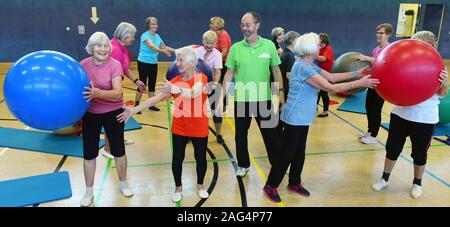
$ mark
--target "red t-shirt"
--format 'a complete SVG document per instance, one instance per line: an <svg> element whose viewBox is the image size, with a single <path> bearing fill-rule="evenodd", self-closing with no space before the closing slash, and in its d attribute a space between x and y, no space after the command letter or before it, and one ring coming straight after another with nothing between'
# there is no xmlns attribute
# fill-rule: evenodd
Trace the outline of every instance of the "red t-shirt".
<svg viewBox="0 0 450 227"><path fill-rule="evenodd" d="M319 56L324 56L326 57L326 61L322 62L318 62L318 65L321 69L326 70L326 71L331 73L334 62L334 53L332 48L330 45L326 45L324 48L320 49L319 54Z"/></svg>
<svg viewBox="0 0 450 227"><path fill-rule="evenodd" d="M230 50L231 46L231 39L228 33L224 30L222 30L218 35L217 43L215 48L221 52L222 54L222 49L225 48L228 50L227 54L222 56L223 63L224 62L225 62L227 58L227 56Z"/></svg>
<svg viewBox="0 0 450 227"><path fill-rule="evenodd" d="M208 137L208 121L206 104L207 96L207 88L202 93L202 94L192 99L176 94L174 94L174 107L172 128L172 132L177 135L189 137ZM187 81L183 81L181 74L172 79L171 82L178 87L191 89L195 83L201 82L206 88L208 81L207 76L203 73L196 73L191 79Z"/></svg>

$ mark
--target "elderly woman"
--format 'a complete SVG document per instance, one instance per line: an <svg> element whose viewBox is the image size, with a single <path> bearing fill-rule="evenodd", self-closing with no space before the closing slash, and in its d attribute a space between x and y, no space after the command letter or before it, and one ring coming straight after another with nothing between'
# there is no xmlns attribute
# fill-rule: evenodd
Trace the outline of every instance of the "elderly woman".
<svg viewBox="0 0 450 227"><path fill-rule="evenodd" d="M129 68L130 62L129 52L127 46L129 46L134 42L135 38L136 28L132 24L125 22L121 22L117 27L114 33L114 37L111 41L112 50L110 55L114 59L120 62L122 67L122 74L129 78L135 84L138 86L138 92L146 92L146 87L144 83L134 76L132 72ZM115 158L110 154L110 149L109 142L107 137L105 137L105 145L102 152L103 156L111 159ZM132 144L135 142L125 139L125 145Z"/></svg>
<svg viewBox="0 0 450 227"><path fill-rule="evenodd" d="M423 176L427 159L427 152L435 130L436 125L439 121L439 98L445 97L448 92L448 73L446 69L441 72L438 80L441 84L441 86L434 96L425 101L415 105L409 106L393 106L390 118L390 124L386 146L386 156L384 164L384 168L382 178L372 185L375 191L380 191L388 186L389 177L396 163L396 161L401 153L407 137L409 136L412 144L412 151L411 156L414 162L414 177L410 193L411 198L419 198L422 194L421 180ZM412 39L420 40L425 42L436 48L436 42L434 34L428 31L420 31L412 36Z"/></svg>
<svg viewBox="0 0 450 227"><path fill-rule="evenodd" d="M286 33L286 34L284 42L286 46L281 54L280 59L281 61L280 68L283 78L283 87L285 91L284 93L285 99L286 101L287 99L289 88L289 83L291 71L293 65L295 61L295 55L293 49L293 42L300 36L297 32L293 31L290 31Z"/></svg>
<svg viewBox="0 0 450 227"><path fill-rule="evenodd" d="M285 38L285 30L281 27L276 27L272 29L271 34L271 39L273 43L274 43L279 55L283 52L283 50L280 46L280 44L284 42Z"/></svg>
<svg viewBox="0 0 450 227"><path fill-rule="evenodd" d="M213 115L213 121L215 126L217 142L220 144L225 144L222 135L221 135L222 117L216 116L215 111L215 106L217 105L220 94L220 89L221 70L223 66L222 61L222 54L215 48L217 40L217 36L215 32L211 31L208 31L203 34L203 46L196 48L198 55L200 59L204 60L214 74L214 83L210 90L211 92L208 96L211 107L211 111ZM215 89L219 89L216 93Z"/></svg>
<svg viewBox="0 0 450 227"><path fill-rule="evenodd" d="M198 55L195 49L191 47L185 47L176 50L176 64L181 74L166 83L154 97L150 98L143 103L131 110L127 110L118 116L117 120L122 123L128 120L132 115L161 101L166 100L173 96L175 105L173 117L172 130L173 146L172 169L176 187L175 192L172 197L172 202L179 202L182 198L182 164L184 160L186 144L191 141L193 145L196 163L197 177L197 192L200 198L206 198L210 196L205 189L203 183L207 168L206 153L206 148L208 140L208 118L206 112L207 86L208 80L206 75L195 71L198 60Z"/></svg>
<svg viewBox="0 0 450 227"><path fill-rule="evenodd" d="M106 136L110 139L111 153L114 157L120 182L120 190L123 195L127 197L132 196L133 192L129 187L126 182L127 158L125 153L124 138L124 124L116 121L115 117L123 112L122 77L122 68L120 63L110 57L111 47L110 41L104 32L95 32L89 39L86 47L86 51L93 56L80 61L82 65L91 81L91 87L86 87L86 91L83 92L85 99L90 100L91 103L87 112L83 117L82 122L83 131L82 135L83 141L84 163L84 171L86 187L86 191L81 201L81 206L89 206L93 200L93 188L96 166L96 158L98 155L98 150L101 128L105 128Z"/></svg>
<svg viewBox="0 0 450 227"><path fill-rule="evenodd" d="M270 171L266 184L263 189L267 197L274 202L282 201L278 194L277 188L283 179L288 167L290 166L288 191L289 190L304 196L309 196L310 194L303 186L301 179L301 174L305 158L305 151L308 132L309 127L314 121L317 104L316 102L319 90L324 90L330 92L340 92L352 89L356 87L375 87L379 82L375 79L370 79L370 75L365 76L365 68L356 72L338 73L331 74L312 63L317 59L320 47L319 44L319 36L314 33L309 33L299 37L294 44L294 50L299 56L294 65L291 71L290 90L286 103L281 113L281 119L284 125L284 129L282 137L282 147L279 152L277 160L275 160ZM353 78L361 78L352 82L337 84L331 84Z"/></svg>
<svg viewBox="0 0 450 227"><path fill-rule="evenodd" d="M174 49L166 45L161 38L156 32L157 32L159 26L158 21L155 17L148 17L145 22L145 26L148 30L141 35L140 42L140 49L138 57L138 67L139 79L145 83L148 87L148 93L149 97L154 96L156 82L158 71L158 57L159 53L165 54L167 56L171 56L171 52L175 51ZM135 99L135 106L139 105L142 96L142 92L137 91ZM161 110L155 106L152 106L149 110L158 111Z"/></svg>

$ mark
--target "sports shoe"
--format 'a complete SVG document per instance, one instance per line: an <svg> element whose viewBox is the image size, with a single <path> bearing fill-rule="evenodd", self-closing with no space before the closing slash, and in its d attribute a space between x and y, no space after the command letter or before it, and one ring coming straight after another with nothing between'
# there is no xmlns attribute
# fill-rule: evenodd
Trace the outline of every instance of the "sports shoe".
<svg viewBox="0 0 450 227"><path fill-rule="evenodd" d="M270 187L269 185L265 185L263 188L264 194L272 201L277 203L281 202L281 199L278 193L277 188Z"/></svg>
<svg viewBox="0 0 450 227"><path fill-rule="evenodd" d="M91 192L91 194L85 193L85 194L80 202L80 206L83 207L89 207L93 201L94 196Z"/></svg>
<svg viewBox="0 0 450 227"><path fill-rule="evenodd" d="M237 171L236 172L236 176L244 177L246 175L250 168L248 168L238 167Z"/></svg>
<svg viewBox="0 0 450 227"><path fill-rule="evenodd" d="M225 143L222 136L221 135L217 135L217 142L220 144L224 144Z"/></svg>
<svg viewBox="0 0 450 227"><path fill-rule="evenodd" d="M364 132L366 133L361 133L359 136L359 138L363 138L371 135L371 133L369 132Z"/></svg>
<svg viewBox="0 0 450 227"><path fill-rule="evenodd" d="M200 189L202 190L197 190L197 193L200 198L205 199L209 197L209 193L204 189Z"/></svg>
<svg viewBox="0 0 450 227"><path fill-rule="evenodd" d="M103 148L102 148L101 152L102 150L102 155L107 158L110 159L114 159L114 156L112 155Z"/></svg>
<svg viewBox="0 0 450 227"><path fill-rule="evenodd" d="M308 197L310 196L310 192L305 188L304 187L302 184L303 183L301 183L296 185L288 184L287 189L303 196Z"/></svg>
<svg viewBox="0 0 450 227"><path fill-rule="evenodd" d="M365 144L377 144L378 142L376 138L377 137L368 136L366 137L364 137L360 139L361 142Z"/></svg>
<svg viewBox="0 0 450 227"><path fill-rule="evenodd" d="M126 197L128 197L133 196L133 192L131 188L126 184L120 187L120 189L121 193Z"/></svg>
<svg viewBox="0 0 450 227"><path fill-rule="evenodd" d="M372 187L374 191L380 191L385 188L390 184L382 178L383 179L381 179L372 185Z"/></svg>
<svg viewBox="0 0 450 227"><path fill-rule="evenodd" d="M160 109L155 106L151 106L150 108L149 106L149 110L158 111L160 111Z"/></svg>
<svg viewBox="0 0 450 227"><path fill-rule="evenodd" d="M125 139L124 142L125 145L130 145L135 143L133 140Z"/></svg>
<svg viewBox="0 0 450 227"><path fill-rule="evenodd" d="M328 112L326 112L328 111L324 112L318 115L317 117L322 118L327 117L328 116Z"/></svg>
<svg viewBox="0 0 450 227"><path fill-rule="evenodd" d="M422 194L422 186L416 184L412 184L414 185L412 186L410 194L412 198L416 199L420 197Z"/></svg>
<svg viewBox="0 0 450 227"><path fill-rule="evenodd" d="M172 202L176 203L182 200L183 196L182 197L182 192L174 192L174 194L172 196Z"/></svg>

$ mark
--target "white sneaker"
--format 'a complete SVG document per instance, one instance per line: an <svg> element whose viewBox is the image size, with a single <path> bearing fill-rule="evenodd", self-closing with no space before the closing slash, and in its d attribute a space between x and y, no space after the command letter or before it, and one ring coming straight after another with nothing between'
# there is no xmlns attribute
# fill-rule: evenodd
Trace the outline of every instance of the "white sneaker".
<svg viewBox="0 0 450 227"><path fill-rule="evenodd" d="M378 142L376 137L368 136L366 137L361 138L361 142L365 144L377 144Z"/></svg>
<svg viewBox="0 0 450 227"><path fill-rule="evenodd" d="M203 199L205 199L209 197L209 193L204 189L200 189L202 190L197 190L198 196Z"/></svg>
<svg viewBox="0 0 450 227"><path fill-rule="evenodd" d="M422 194L422 186L416 185L418 184L413 184L413 186L412 186L410 194L412 198L416 199L420 197Z"/></svg>
<svg viewBox="0 0 450 227"><path fill-rule="evenodd" d="M363 138L371 135L371 133L369 132L364 132L366 133L361 133L359 136L359 138Z"/></svg>
<svg viewBox="0 0 450 227"><path fill-rule="evenodd" d="M236 172L236 176L244 177L247 173L248 171L249 173L250 168L248 168L238 167L237 171Z"/></svg>
<svg viewBox="0 0 450 227"><path fill-rule="evenodd" d="M389 183L383 179L380 179L380 180L373 184L372 187L374 191L380 191L385 188L389 185Z"/></svg>
<svg viewBox="0 0 450 227"><path fill-rule="evenodd" d="M175 203L179 202L180 200L181 202L183 195L182 197L182 192L175 192L172 196L172 201Z"/></svg>
<svg viewBox="0 0 450 227"><path fill-rule="evenodd" d="M109 159L114 159L114 156L113 156L103 148L102 149L101 151L103 156Z"/></svg>
<svg viewBox="0 0 450 227"><path fill-rule="evenodd" d="M80 203L80 206L83 207L89 207L93 201L94 195L92 194L89 195L85 194L82 199Z"/></svg>
<svg viewBox="0 0 450 227"><path fill-rule="evenodd" d="M126 197L134 196L132 195L134 194L132 189L127 185L125 185L121 187L120 190L122 194Z"/></svg>
<svg viewBox="0 0 450 227"><path fill-rule="evenodd" d="M125 139L124 142L125 145L130 145L136 143L132 140Z"/></svg>

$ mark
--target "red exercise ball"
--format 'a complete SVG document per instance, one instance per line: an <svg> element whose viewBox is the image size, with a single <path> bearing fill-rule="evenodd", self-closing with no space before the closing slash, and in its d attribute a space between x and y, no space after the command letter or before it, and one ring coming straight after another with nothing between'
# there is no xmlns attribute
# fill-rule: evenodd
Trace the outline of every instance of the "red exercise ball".
<svg viewBox="0 0 450 227"><path fill-rule="evenodd" d="M400 40L391 44L381 51L374 61L372 69L372 74L373 78L380 79L380 84L375 88L379 95L392 104L403 106L408 106L420 103L430 98L436 93L440 86L438 78L442 69L444 69L444 64L440 55L432 46L422 41L416 40Z"/></svg>

